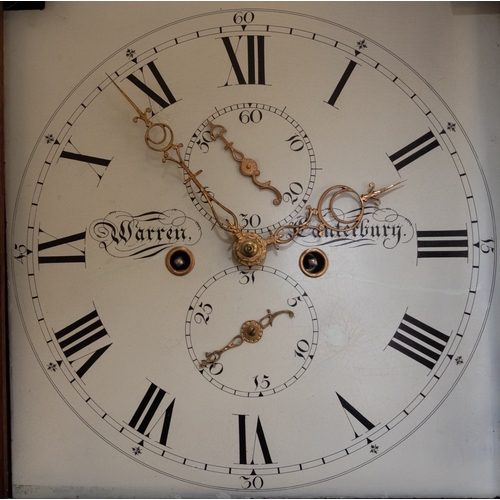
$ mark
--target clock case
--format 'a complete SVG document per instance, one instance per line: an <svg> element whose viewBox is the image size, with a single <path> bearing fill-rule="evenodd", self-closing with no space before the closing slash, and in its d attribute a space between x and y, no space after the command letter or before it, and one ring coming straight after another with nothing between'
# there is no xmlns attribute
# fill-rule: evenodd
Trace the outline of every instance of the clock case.
<svg viewBox="0 0 500 500"><path fill-rule="evenodd" d="M0 122L0 217L0 230L0 344L0 458L1 463L0 484L0 494L3 498L9 497L11 492L10 483L10 444L9 407L8 370L9 362L7 346L7 303L6 296L7 292L6 279L6 253L5 200L4 137L4 92L3 23L3 9L0 9Z"/></svg>

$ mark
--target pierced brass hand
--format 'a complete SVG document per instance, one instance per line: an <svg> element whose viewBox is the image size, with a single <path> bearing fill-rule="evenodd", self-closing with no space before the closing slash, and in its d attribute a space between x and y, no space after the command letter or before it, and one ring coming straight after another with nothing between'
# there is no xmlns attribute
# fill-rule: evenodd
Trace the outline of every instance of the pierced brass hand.
<svg viewBox="0 0 500 500"><path fill-rule="evenodd" d="M233 158L240 166L240 170L241 174L252 178L253 183L261 189L269 189L275 193L276 197L273 201L273 205L279 205L282 200L282 195L278 189L271 185L271 181L269 181L262 183L257 178L260 174L257 162L254 159L248 158L239 150L233 146L233 142L229 142L223 135L228 132L226 128L208 121L208 123L210 130L210 136L213 141L220 139L224 144L224 149L230 151Z"/></svg>
<svg viewBox="0 0 500 500"><path fill-rule="evenodd" d="M139 115L133 118L135 124L141 119L146 126L146 131L144 136L146 145L152 150L163 154L162 162L171 161L177 164L187 173L188 177L184 184L193 181L206 199L209 205L217 224L224 230L235 234L241 232L236 215L229 209L223 205L201 185L196 177L202 173L201 169L194 174L185 163L181 154L182 143L175 144L173 130L169 125L159 122L152 122L147 115L152 113L151 108L146 108L144 113L111 77L107 75L114 85L131 105ZM224 211L232 219L223 221L215 209L214 204ZM173 151L175 156L171 156L171 151Z"/></svg>
<svg viewBox="0 0 500 500"><path fill-rule="evenodd" d="M272 314L269 308L266 315L261 320L248 320L243 323L240 329L240 333L234 337L226 346L219 350L205 353L206 358L200 362L200 368L204 368L208 366L212 366L217 363L223 353L231 349L242 345L244 341L250 343L256 343L262 338L263 330L269 326L271 326L275 317L281 314L288 314L291 319L295 314L289 310L282 310Z"/></svg>
<svg viewBox="0 0 500 500"><path fill-rule="evenodd" d="M183 183L193 182L198 188L207 201L217 224L220 228L232 234L234 240L232 246L232 253L234 260L240 264L247 266L259 265L264 261L267 254L267 246L273 244L277 250L280 244L285 244L290 242L304 230L314 230L319 237L323 236L325 228L339 232L346 232L355 229L363 220L365 203L371 201L378 205L380 204L379 195L395 187L403 181L375 190L375 184L370 182L368 192L360 195L353 189L344 185L336 185L327 189L320 198L317 209L307 205L308 213L304 222L297 224L290 224L279 227L266 238L256 233L245 231L239 226L236 215L216 199L214 195L208 192L196 178L201 174L202 170L193 173L182 159L181 150L183 143L174 143L174 133L170 126L161 122L152 122L147 116L153 112L149 107L142 111L108 74L109 79L132 106L139 115L132 119L136 123L141 119L147 127L144 138L147 146L152 150L163 154L162 162L171 161L180 166L186 173L188 177ZM359 214L351 220L340 219L335 212L333 205L336 198L343 193L349 193L359 200ZM322 206L329 195L328 213L337 222L337 226L333 226L326 221L322 212ZM232 147L232 143L223 140L237 157L243 154ZM223 220L216 210L215 205L229 217ZM320 222L316 225L310 224L313 217L317 217Z"/></svg>
<svg viewBox="0 0 500 500"><path fill-rule="evenodd" d="M193 181L207 201L218 226L233 235L234 239L232 247L233 259L240 264L250 266L262 263L267 253L267 246L275 241L268 241L255 233L245 232L240 228L236 215L216 199L214 195L208 192L197 179L202 170L193 173L185 163L181 154L182 143L175 144L173 130L169 125L159 122L152 122L147 115L153 112L148 108L143 112L111 77L107 75L114 85L132 106L139 115L132 119L136 123L141 119L146 125L145 139L146 145L152 150L163 154L162 162L171 161L180 166L188 174L188 179L183 182L186 183ZM217 212L214 205L216 205L231 218L223 221ZM171 156L170 151L174 151L175 155Z"/></svg>
<svg viewBox="0 0 500 500"><path fill-rule="evenodd" d="M308 213L303 223L292 225L285 225L278 228L271 236L275 240L275 244L282 244L290 242L303 231L307 229L315 231L318 237L322 237L326 228L338 232L346 232L351 231L357 227L363 219L366 202L371 201L378 207L380 203L379 195L405 182L404 180L398 182L377 190L376 191L374 182L369 183L368 189L367 193L361 195L351 188L344 185L336 185L329 188L321 195L317 208L312 208L309 204L306 208ZM334 202L337 197L346 193L350 193L359 202L359 211L358 215L348 220L340 218L335 212L334 206ZM328 213L338 224L334 226L327 222L322 211L322 206L329 195ZM313 217L319 218L319 224L315 225L310 224Z"/></svg>

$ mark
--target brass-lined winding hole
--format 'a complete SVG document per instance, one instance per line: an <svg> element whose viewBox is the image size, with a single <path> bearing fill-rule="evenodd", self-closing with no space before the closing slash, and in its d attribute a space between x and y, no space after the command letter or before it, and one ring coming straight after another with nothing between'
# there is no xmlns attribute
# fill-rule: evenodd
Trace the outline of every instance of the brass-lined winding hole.
<svg viewBox="0 0 500 500"><path fill-rule="evenodd" d="M310 277L315 278L322 276L328 269L329 261L327 255L321 250L316 248L312 248L305 251L301 254L299 261L299 265L301 270L305 275Z"/></svg>
<svg viewBox="0 0 500 500"><path fill-rule="evenodd" d="M167 269L173 274L177 276L182 276L186 275L191 272L194 267L195 263L195 259L193 253L188 249L184 247L175 247L170 250L166 256L165 261Z"/></svg>

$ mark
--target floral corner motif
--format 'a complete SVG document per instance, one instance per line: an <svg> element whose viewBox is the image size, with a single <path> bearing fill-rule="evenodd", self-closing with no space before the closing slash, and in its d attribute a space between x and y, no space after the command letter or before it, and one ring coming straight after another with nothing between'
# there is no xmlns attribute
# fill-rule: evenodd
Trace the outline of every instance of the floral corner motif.
<svg viewBox="0 0 500 500"><path fill-rule="evenodd" d="M366 39L362 39L357 42L357 49L360 50L365 49L367 48Z"/></svg>
<svg viewBox="0 0 500 500"><path fill-rule="evenodd" d="M52 362L50 362L47 366L47 370L49 371L56 372L58 368L58 365L56 363Z"/></svg>

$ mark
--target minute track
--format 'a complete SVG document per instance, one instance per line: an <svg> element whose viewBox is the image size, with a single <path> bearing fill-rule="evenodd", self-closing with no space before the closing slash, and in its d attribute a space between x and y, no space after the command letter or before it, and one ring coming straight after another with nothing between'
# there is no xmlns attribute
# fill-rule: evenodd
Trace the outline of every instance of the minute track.
<svg viewBox="0 0 500 500"><path fill-rule="evenodd" d="M169 492L181 496L208 491L260 496L293 495L326 496L333 490L344 496L359 496L372 467L395 471L406 484L429 463L421 451L434 423L423 426L438 409L448 415L446 399L471 361L491 302L495 232L481 169L460 124L435 91L401 59L356 31L318 18L315 4L308 15L262 9L202 12L194 4L184 7L193 16L151 31L141 16L136 18L138 37L126 44L110 15L113 32L99 41L124 47L106 59L60 104L30 157L13 212L12 291L19 308L13 344L31 347L13 373L13 381L39 382L28 360L38 360L51 385L20 408L14 399L18 425L30 421L31 439L59 459L27 408L33 408L47 429L56 423L75 447L87 474L105 480L100 458L124 460L115 477L123 486L137 480L136 496L168 479ZM244 234L274 235L279 251L270 246L264 265L234 266L228 243L233 234L211 226L204 198L213 194L234 211L226 217ZM152 101L156 112L149 124L172 124L176 140L190 141L177 160L192 163L191 177L181 165L162 164L162 149L157 154L143 145L144 126L132 123L133 112L104 74L109 74L129 93L141 113ZM284 196L280 206L272 206L273 195L245 180L221 142L208 141L207 119L227 127L226 140L257 162L263 181L270 180ZM293 311L293 319L280 315L257 343L240 345L200 371L205 354L227 345L245 323L262 318L265 312ZM188 245L197 261L191 273L179 277L165 270L164 257L176 241L158 241L169 227ZM300 272L303 246L322 250L329 265L323 275L313 278ZM453 411L440 437L465 454L470 449L457 439L461 411ZM166 96L154 66L175 98L166 107L126 77L133 75L157 96ZM99 183L83 158L112 158ZM146 238L154 250L138 260L128 251ZM380 485L394 487L396 475L383 474L371 494L380 494ZM69 137L82 156L72 159L61 156ZM108 228L102 238L80 238L82 229ZM222 38L229 40L241 74L239 81ZM467 412L475 400L467 398L467 382L459 399ZM335 185L332 201L317 207L322 194ZM395 52L408 55L409 40L402 36ZM363 212L365 202L374 201L383 185L392 189ZM436 62L464 52L435 51ZM432 450L450 458L445 448L429 441ZM67 261L83 251L85 265ZM337 229L321 231L321 216ZM250 52L264 38L263 56ZM265 85L259 83L258 64L264 64ZM21 118L29 116L12 94ZM25 465L40 455L33 446ZM70 443L54 440L67 455ZM420 63L424 71L430 67L423 51ZM57 261L40 264L39 257L54 257ZM446 22L440 25L444 40L449 33ZM94 459L87 463L82 443ZM43 459L41 473L52 476ZM415 432L418 446L406 439ZM284 246L287 229L294 238ZM144 12L161 8L149 3ZM46 408L31 406L44 399ZM454 16L454 23L472 20ZM76 415L74 427L65 426Z"/></svg>

